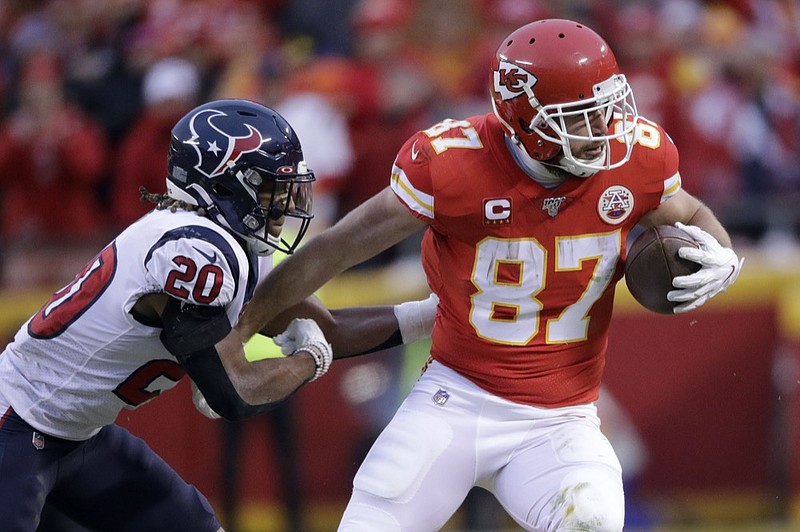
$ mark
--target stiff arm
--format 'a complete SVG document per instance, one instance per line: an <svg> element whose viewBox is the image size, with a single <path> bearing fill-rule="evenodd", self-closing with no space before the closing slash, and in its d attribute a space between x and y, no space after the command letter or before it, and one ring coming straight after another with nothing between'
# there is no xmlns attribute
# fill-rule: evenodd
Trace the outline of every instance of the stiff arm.
<svg viewBox="0 0 800 532"><path fill-rule="evenodd" d="M350 268L365 261L415 233L427 227L426 223L414 217L410 212L388 187L352 211L333 226L318 235L293 254L282 261L259 285L236 326L238 333L245 342L282 312L306 299L329 280Z"/></svg>

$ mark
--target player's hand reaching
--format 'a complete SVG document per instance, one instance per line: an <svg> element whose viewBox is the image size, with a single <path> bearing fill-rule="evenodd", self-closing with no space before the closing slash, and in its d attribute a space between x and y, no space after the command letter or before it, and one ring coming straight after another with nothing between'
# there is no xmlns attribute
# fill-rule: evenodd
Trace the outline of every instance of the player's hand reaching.
<svg viewBox="0 0 800 532"><path fill-rule="evenodd" d="M699 243L699 248L683 247L678 250L678 255L682 258L698 263L701 267L697 272L689 275L674 277L673 286L677 289L671 291L666 295L669 301L681 303L674 308L675 314L691 311L701 306L714 296L726 290L738 278L744 258L740 259L732 249L723 247L713 236L696 226L688 226L679 222L674 225L685 231Z"/></svg>
<svg viewBox="0 0 800 532"><path fill-rule="evenodd" d="M274 343L279 345L283 354L288 356L293 355L301 351L311 354L315 361L316 369L311 381L315 380L327 372L332 362L333 352L322 331L314 320L297 318L291 321L286 330L273 338Z"/></svg>

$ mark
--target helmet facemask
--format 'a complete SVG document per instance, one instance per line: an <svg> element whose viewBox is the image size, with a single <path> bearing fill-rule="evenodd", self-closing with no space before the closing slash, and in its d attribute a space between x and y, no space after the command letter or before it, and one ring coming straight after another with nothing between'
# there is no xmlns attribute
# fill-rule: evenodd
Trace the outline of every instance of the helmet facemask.
<svg viewBox="0 0 800 532"><path fill-rule="evenodd" d="M638 114L632 91L623 74L615 74L610 78L593 86L593 98L565 103L542 105L529 87L525 86L529 103L537 112L526 129L538 135L544 140L561 146L561 151L555 164L572 174L581 177L593 176L597 171L613 169L621 166L629 160L634 142L634 131ZM596 158L589 160L578 158L573 154L570 141L589 143L602 143L602 153ZM613 119L618 119L613 129L602 135L594 135L592 127L592 119L599 111L606 125L611 125ZM585 134L569 133L567 121L574 116L584 123ZM611 159L611 141L617 141L625 145L624 155L616 160Z"/></svg>
<svg viewBox="0 0 800 532"><path fill-rule="evenodd" d="M310 222L313 217L312 210L313 197L312 192L312 183L315 179L314 174L308 171L303 161L298 166L296 173L277 175L263 169L250 168L236 172L236 176L248 191L252 191L254 204L241 220L245 231L237 231L248 243L251 250L260 255L269 255L276 250L289 254L293 253L307 231ZM276 221L284 217L298 219L300 224L293 236L288 241L284 235L272 235L269 231L270 221ZM270 202L265 207L260 201L260 194L269 189ZM290 172L291 167L285 167Z"/></svg>

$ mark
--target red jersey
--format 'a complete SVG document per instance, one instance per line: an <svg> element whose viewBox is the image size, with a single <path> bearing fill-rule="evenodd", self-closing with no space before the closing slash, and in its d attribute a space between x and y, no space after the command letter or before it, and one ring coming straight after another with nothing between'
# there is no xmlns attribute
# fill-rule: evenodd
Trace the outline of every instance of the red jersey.
<svg viewBox="0 0 800 532"><path fill-rule="evenodd" d="M588 178L570 178L552 190L539 185L517 165L505 143L504 132L494 115L488 114L461 121L447 120L409 138L399 152L392 173L392 190L414 215L430 224L422 243L422 261L430 287L441 299L432 337L431 356L494 394L519 403L557 408L596 400L604 363L615 285L622 277L627 235L642 217L680 189L677 149L659 125L640 118L636 132L636 141L629 162L620 168L602 171ZM612 150L625 149L622 143L613 143Z"/></svg>

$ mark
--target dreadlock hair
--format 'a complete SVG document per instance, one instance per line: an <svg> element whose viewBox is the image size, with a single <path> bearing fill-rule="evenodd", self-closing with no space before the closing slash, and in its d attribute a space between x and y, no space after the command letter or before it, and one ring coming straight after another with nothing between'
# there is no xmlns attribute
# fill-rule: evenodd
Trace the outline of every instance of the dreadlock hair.
<svg viewBox="0 0 800 532"><path fill-rule="evenodd" d="M188 211L196 211L200 216L205 216L206 212L205 208L190 204L184 201L175 199L165 194L158 194L149 192L144 186L140 186L139 190L141 201L149 201L156 204L156 208L159 210L169 209L172 213L176 212L179 208Z"/></svg>

